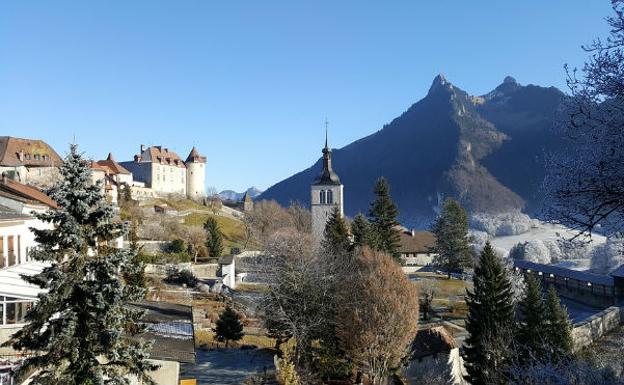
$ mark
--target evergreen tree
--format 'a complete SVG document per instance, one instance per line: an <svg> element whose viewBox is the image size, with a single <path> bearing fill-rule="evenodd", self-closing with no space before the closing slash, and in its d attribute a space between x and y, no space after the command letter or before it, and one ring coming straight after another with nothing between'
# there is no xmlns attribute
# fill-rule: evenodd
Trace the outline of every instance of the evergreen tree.
<svg viewBox="0 0 624 385"><path fill-rule="evenodd" d="M533 275L529 274L525 278L526 283L525 294L523 298L519 303L519 318L517 336L517 341L518 354L521 365L529 363L533 360L537 360L541 362L546 359L546 342L543 334L546 329L546 322L545 307L540 283Z"/></svg>
<svg viewBox="0 0 624 385"><path fill-rule="evenodd" d="M338 207L334 207L325 227L322 245L323 249L333 255L342 255L350 249L351 243L349 237L349 231L346 222L342 216Z"/></svg>
<svg viewBox="0 0 624 385"><path fill-rule="evenodd" d="M380 177L375 184L374 193L376 197L371 204L369 214L371 224L370 229L371 229L369 241L374 249L387 253L397 259L400 257L398 250L400 241L400 234L396 227L399 223L396 218L398 215L398 210L390 195L390 188L385 178Z"/></svg>
<svg viewBox="0 0 624 385"><path fill-rule="evenodd" d="M216 328L215 332L218 341L224 341L226 349L228 346L230 341L237 341L243 338L244 334L243 329L243 325L241 324L240 317L229 305L220 315L216 323Z"/></svg>
<svg viewBox="0 0 624 385"><path fill-rule="evenodd" d="M351 224L351 233L353 234L354 242L354 247L370 246L370 242L369 238L370 234L370 225L367 219L361 214L357 214Z"/></svg>
<svg viewBox="0 0 624 385"><path fill-rule="evenodd" d="M432 232L436 235L435 253L437 254L434 260L435 264L445 269L450 277L452 272L461 272L467 267L472 265L468 234L468 219L465 211L458 202L449 198L444 201L442 210L432 226Z"/></svg>
<svg viewBox="0 0 624 385"><path fill-rule="evenodd" d="M138 323L143 312L129 309L126 304L143 299L146 290L123 281L122 276L136 273L140 266L131 262L135 252L130 249L117 249L107 246L110 241L125 234L125 225L113 223L114 211L106 202L99 186L93 186L89 165L77 151L77 146L73 145L60 170L62 180L49 191L49 195L58 203L59 209L35 215L38 219L51 225L51 229L33 229L38 246L31 251L31 257L49 265L40 273L23 279L46 290L26 315L27 325L16 333L8 343L18 351L38 352L32 357L26 358L17 373L18 377L35 371L30 383L34 385L71 385L126 384L128 374L135 375L142 383L153 384L146 372L157 368L147 361L147 344L131 336L144 330Z"/></svg>
<svg viewBox="0 0 624 385"><path fill-rule="evenodd" d="M210 216L206 221L203 226L207 234L206 241L206 247L208 250L210 257L217 259L221 257L224 248L223 243L223 235L221 231L218 223L216 219Z"/></svg>
<svg viewBox="0 0 624 385"><path fill-rule="evenodd" d="M506 271L496 256L489 242L487 242L481 254L479 262L475 269L473 281L474 287L472 292L468 291L466 297L469 312L466 322L466 328L469 334L463 356L467 373L466 379L473 385L495 385L504 384L511 354L511 332L513 325L514 311L511 287Z"/></svg>
<svg viewBox="0 0 624 385"><path fill-rule="evenodd" d="M551 285L549 288L546 301L545 314L547 323L544 334L547 348L550 349L548 353L552 361L557 362L564 360L572 355L573 351L574 345L571 333L572 328L566 308L561 305L559 297L555 288Z"/></svg>

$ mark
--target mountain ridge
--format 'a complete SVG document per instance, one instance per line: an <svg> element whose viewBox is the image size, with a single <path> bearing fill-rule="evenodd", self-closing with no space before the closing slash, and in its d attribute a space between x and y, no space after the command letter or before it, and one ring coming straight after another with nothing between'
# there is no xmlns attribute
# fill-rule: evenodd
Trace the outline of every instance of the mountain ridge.
<svg viewBox="0 0 624 385"><path fill-rule="evenodd" d="M453 195L471 212L504 212L525 209L532 211L537 207L538 187L543 177L543 158L545 151L558 147L558 140L552 129L557 108L564 94L555 88L530 85L522 86L509 76L491 92L481 96L473 96L451 83L441 74L434 78L426 96L412 105L380 130L333 151L335 169L345 185L345 213L350 216L367 211L374 181L380 176L385 176L390 182L393 196L401 210L399 218L404 224L416 227L427 227L444 197ZM320 158L314 165L270 187L257 199L274 199L284 205L294 200L309 205L309 185L320 168Z"/></svg>

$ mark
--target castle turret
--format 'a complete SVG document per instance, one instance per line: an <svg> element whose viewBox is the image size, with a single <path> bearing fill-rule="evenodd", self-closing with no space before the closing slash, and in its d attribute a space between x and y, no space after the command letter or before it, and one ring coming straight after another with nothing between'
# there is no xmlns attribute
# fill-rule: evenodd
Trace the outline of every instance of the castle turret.
<svg viewBox="0 0 624 385"><path fill-rule="evenodd" d="M313 240L318 244L322 240L326 224L332 211L337 207L339 209L341 216L344 216L343 201L343 186L337 174L333 171L332 164L332 152L328 145L327 134L326 130L326 135L325 146L323 150L323 169L311 185L311 203Z"/></svg>
<svg viewBox="0 0 624 385"><path fill-rule="evenodd" d="M186 194L188 199L199 200L205 197L205 170L206 158L200 155L195 147L193 147L185 162L187 175L186 179L187 183Z"/></svg>

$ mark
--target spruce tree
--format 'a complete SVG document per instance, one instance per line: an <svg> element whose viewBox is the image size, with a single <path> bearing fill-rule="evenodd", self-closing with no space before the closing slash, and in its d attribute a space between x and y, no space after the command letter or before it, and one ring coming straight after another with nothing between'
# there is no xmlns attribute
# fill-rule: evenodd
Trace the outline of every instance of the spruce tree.
<svg viewBox="0 0 624 385"><path fill-rule="evenodd" d="M544 334L549 356L554 363L567 359L572 355L574 346L572 335L572 326L570 322L566 308L561 305L559 297L555 288L551 285L548 291L545 308L546 326Z"/></svg>
<svg viewBox="0 0 624 385"><path fill-rule="evenodd" d="M368 221L365 216L359 213L354 218L351 224L351 232L353 236L353 246L356 247L370 246L369 237L370 229L370 225Z"/></svg>
<svg viewBox="0 0 624 385"><path fill-rule="evenodd" d="M546 342L544 336L544 332L546 329L546 320L545 307L540 282L533 275L529 274L525 280L526 282L525 295L519 303L519 318L517 334L517 350L521 364L525 364L529 363L533 360L544 361L546 358Z"/></svg>
<svg viewBox="0 0 624 385"><path fill-rule="evenodd" d="M374 188L374 193L376 197L371 204L369 212L369 216L371 225L370 227L369 240L372 248L386 253L392 256L396 259L399 259L400 255L398 251L400 240L400 234L396 227L400 224L397 220L398 210L390 195L390 189L388 184L384 177L380 177L377 181Z"/></svg>
<svg viewBox="0 0 624 385"><path fill-rule="evenodd" d="M335 206L326 224L322 246L325 251L336 256L343 255L350 249L351 243L349 237L349 233L347 225L338 208Z"/></svg>
<svg viewBox="0 0 624 385"><path fill-rule="evenodd" d="M244 334L243 329L243 325L241 324L240 317L229 305L220 315L216 323L215 333L218 341L224 341L226 349L228 346L230 341L237 341L243 338Z"/></svg>
<svg viewBox="0 0 624 385"><path fill-rule="evenodd" d="M435 234L436 238L435 250L436 256L433 263L445 269L450 277L452 272L463 272L464 269L472 265L468 234L468 219L465 211L458 202L449 198L444 201L442 210L440 214L436 219L431 230Z"/></svg>
<svg viewBox="0 0 624 385"><path fill-rule="evenodd" d="M99 186L92 186L90 166L78 152L76 145L72 145L69 153L60 169L62 180L49 191L49 195L58 203L58 209L35 215L38 219L51 225L51 229L33 229L38 246L31 251L31 257L47 264L41 273L23 279L46 290L26 315L27 325L15 334L8 344L18 351L37 352L34 356L25 359L17 374L18 377L35 371L30 383L34 385L70 385L127 384L127 375L133 375L143 383L153 383L146 372L157 368L147 361L147 344L131 336L144 330L138 323L143 313L126 307L128 303L141 300L146 290L124 281L121 277L136 273L141 266L132 263L135 251L128 249L114 249L107 244L126 233L125 225L113 222L114 211L106 202Z"/></svg>
<svg viewBox="0 0 624 385"><path fill-rule="evenodd" d="M467 373L466 379L473 385L496 385L504 383L511 355L510 334L513 326L514 310L511 287L506 271L496 256L491 246L488 242L481 254L479 262L475 269L473 281L474 287L472 292L468 291L466 297L469 312L466 322L466 328L469 334L463 356Z"/></svg>
<svg viewBox="0 0 624 385"><path fill-rule="evenodd" d="M210 257L217 259L221 257L224 248L223 243L223 235L221 231L218 223L216 219L210 216L206 221L203 226L206 233L206 247L208 250Z"/></svg>

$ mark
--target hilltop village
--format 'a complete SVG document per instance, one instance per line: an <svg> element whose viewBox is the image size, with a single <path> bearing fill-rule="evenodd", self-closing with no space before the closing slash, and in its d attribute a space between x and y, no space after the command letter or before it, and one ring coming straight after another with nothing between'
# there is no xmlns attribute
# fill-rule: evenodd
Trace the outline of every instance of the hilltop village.
<svg viewBox="0 0 624 385"><path fill-rule="evenodd" d="M396 222L396 211L387 182L381 177L372 189L375 195L369 214L347 219L344 214L344 186L332 163L332 150L326 140L322 153L322 167L310 184L310 208L295 203L285 208L273 201L254 201L248 192L237 202L206 195L206 158L193 146L185 160L166 146L141 146L131 161L116 161L112 152L103 160L84 159L73 147L65 158L43 140L0 136L0 305L1 383L20 383L15 373L34 353L17 350L13 338L30 327L29 310L49 292L28 279L43 273L52 263L39 256L41 232L59 230L46 219L53 213L69 212L66 199L78 199L61 193L68 182L97 197L89 211L105 205L111 208L110 220L127 230L99 239L92 249L131 251L142 272L133 279L146 289L141 300L126 304L141 311L141 322L147 328L136 338L154 343L148 351L150 360L160 366L148 375L158 384L189 384L225 381L253 384L272 383L294 384L286 376L304 376L300 364L340 383L379 383L381 377L412 384L465 384L475 368L466 361L476 325L471 321L475 280L480 272L473 267L489 263L509 270L509 301L518 296L521 309L543 305L525 303L537 290L550 288L547 306L554 306L563 335L558 332L557 355L581 351L587 357L612 364L618 353L604 348L606 341L619 341L624 333L620 323L620 304L624 296L624 266L603 275L532 261L520 256L497 257L489 243L478 245L469 237L466 215L455 201L448 199L431 231L413 231ZM346 351L359 349L345 341L368 345L379 331L400 319L376 353L394 356L383 370L373 371L368 356L353 355L352 362L331 354L332 344L322 336L326 322L337 314L344 323L337 330ZM368 306L384 307L386 313L378 319L352 318ZM328 286L351 293L352 298L328 298ZM346 313L330 307L330 301L345 301ZM226 370L232 365L238 368L235 375ZM389 286L396 292L388 297ZM320 364L330 359L332 366Z"/></svg>

